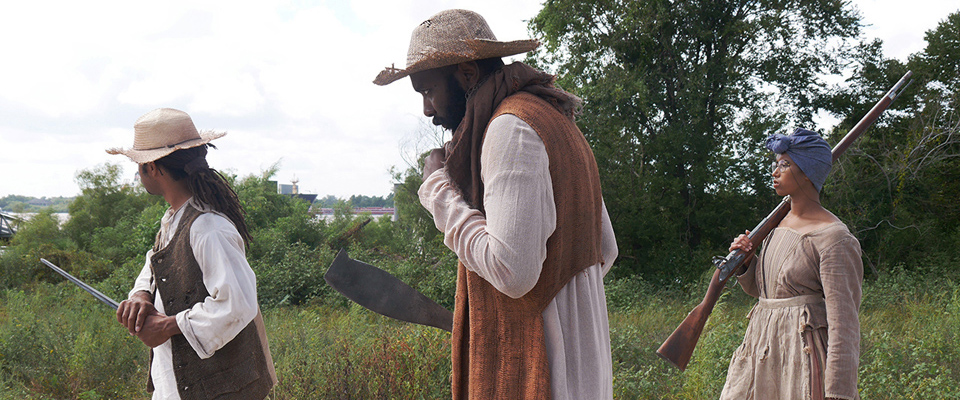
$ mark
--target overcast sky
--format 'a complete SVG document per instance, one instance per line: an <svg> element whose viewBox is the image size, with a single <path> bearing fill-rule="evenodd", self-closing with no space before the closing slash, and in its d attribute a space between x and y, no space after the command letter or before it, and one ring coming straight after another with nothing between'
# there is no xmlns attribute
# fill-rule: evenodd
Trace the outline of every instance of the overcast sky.
<svg viewBox="0 0 960 400"><path fill-rule="evenodd" d="M489 0L481 2L456 0L332 1L170 1L164 2L104 1L8 1L0 3L0 127L0 197L11 194L43 197L78 195L75 172L109 162L124 165L126 179L132 179L136 168L126 157L106 155L104 148L133 145L132 126L137 117L157 107L171 107L189 112L200 130L228 131L208 158L212 167L243 176L258 173L279 161L278 182L287 183L296 176L302 192L347 197L353 194L383 196L392 189L390 167L406 168L406 158L427 145L416 141L432 128L421 113L420 100L406 78L383 88L370 83L380 70L392 63L403 67L410 33L417 24L443 8L468 8L483 14L500 40L527 39L526 22L540 10L540 0ZM864 35L884 40L886 55L903 60L924 47L923 34L960 7L952 0L914 0L907 7L897 0L854 0L868 25Z"/></svg>

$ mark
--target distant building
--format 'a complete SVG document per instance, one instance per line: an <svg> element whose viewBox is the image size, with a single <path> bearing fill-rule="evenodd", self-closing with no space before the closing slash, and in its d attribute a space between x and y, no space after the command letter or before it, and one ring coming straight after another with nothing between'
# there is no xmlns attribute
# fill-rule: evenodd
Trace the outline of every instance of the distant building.
<svg viewBox="0 0 960 400"><path fill-rule="evenodd" d="M299 181L295 176L290 184L279 184L278 186L279 194L286 195L297 198L301 199L312 205L318 194L309 194L299 193L298 183Z"/></svg>

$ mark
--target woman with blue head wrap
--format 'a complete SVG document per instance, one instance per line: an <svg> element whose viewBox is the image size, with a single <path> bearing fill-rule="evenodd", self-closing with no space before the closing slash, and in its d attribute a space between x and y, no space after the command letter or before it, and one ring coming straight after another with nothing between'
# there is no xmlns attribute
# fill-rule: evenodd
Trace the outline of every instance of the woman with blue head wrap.
<svg viewBox="0 0 960 400"><path fill-rule="evenodd" d="M820 204L820 192L832 165L831 148L818 133L798 128L792 135L774 134L767 138L766 147L777 155L771 173L777 195L790 196L791 211L766 238L759 253L754 256L752 245L745 234L733 240L729 250L741 249L751 253L748 269L737 278L743 290L760 300L749 314L750 320L742 345L734 352L720 399L858 399L857 374L859 359L859 310L863 272L859 242L842 222Z"/></svg>
<svg viewBox="0 0 960 400"><path fill-rule="evenodd" d="M812 183L818 193L821 189L832 166L832 157L831 148L823 138L815 132L798 127L792 135L787 136L779 134L772 135L766 139L766 148L778 155L787 155L791 161L795 164Z"/></svg>

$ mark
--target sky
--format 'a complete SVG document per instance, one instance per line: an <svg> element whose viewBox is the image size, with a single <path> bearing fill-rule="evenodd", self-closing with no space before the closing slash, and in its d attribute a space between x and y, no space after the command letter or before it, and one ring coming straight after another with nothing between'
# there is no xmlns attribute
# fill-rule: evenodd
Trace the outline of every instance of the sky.
<svg viewBox="0 0 960 400"><path fill-rule="evenodd" d="M541 9L541 0L395 0L391 1L349 0L168 1L164 2L51 0L0 2L0 118L0 197L13 194L40 197L74 196L81 192L75 180L76 172L110 162L124 167L124 180L133 180L136 165L123 156L105 154L106 147L132 147L134 121L141 115L160 106L188 111L199 130L227 131L207 157L211 167L243 177L279 165L274 179L285 184L297 178L301 192L347 198L352 195L386 196L393 187L392 169L404 170L418 153L435 146L444 136L421 113L421 101L406 78L381 88L371 81L386 65L404 66L411 29L437 11L450 8L467 8L482 14L500 40L528 39L527 22ZM902 60L925 47L923 35L951 12L960 10L953 0L913 0L908 8L895 0L853 0L865 19L864 36L883 40L885 55Z"/></svg>

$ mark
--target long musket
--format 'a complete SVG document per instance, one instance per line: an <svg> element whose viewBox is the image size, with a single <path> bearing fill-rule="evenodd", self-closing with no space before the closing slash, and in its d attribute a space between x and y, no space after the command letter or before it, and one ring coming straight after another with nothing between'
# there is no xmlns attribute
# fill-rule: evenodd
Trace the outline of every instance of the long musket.
<svg viewBox="0 0 960 400"><path fill-rule="evenodd" d="M728 280L735 271L739 271L751 254L738 249L731 252L724 258L717 257L714 262L717 269L712 277L706 293L701 303L695 307L678 327L663 343L657 351L658 355L683 371L689 362L707 320ZM864 133L905 89L913 72L908 71L886 94L848 133L832 150L832 158L834 163L858 137ZM776 208L749 233L748 238L756 249L768 235L790 211L790 196L786 196Z"/></svg>
<svg viewBox="0 0 960 400"><path fill-rule="evenodd" d="M75 277L58 267L44 258L40 258L40 261L47 266L66 278L70 281L86 291L105 304L116 310L118 307L118 302L98 291L92 287Z"/></svg>

